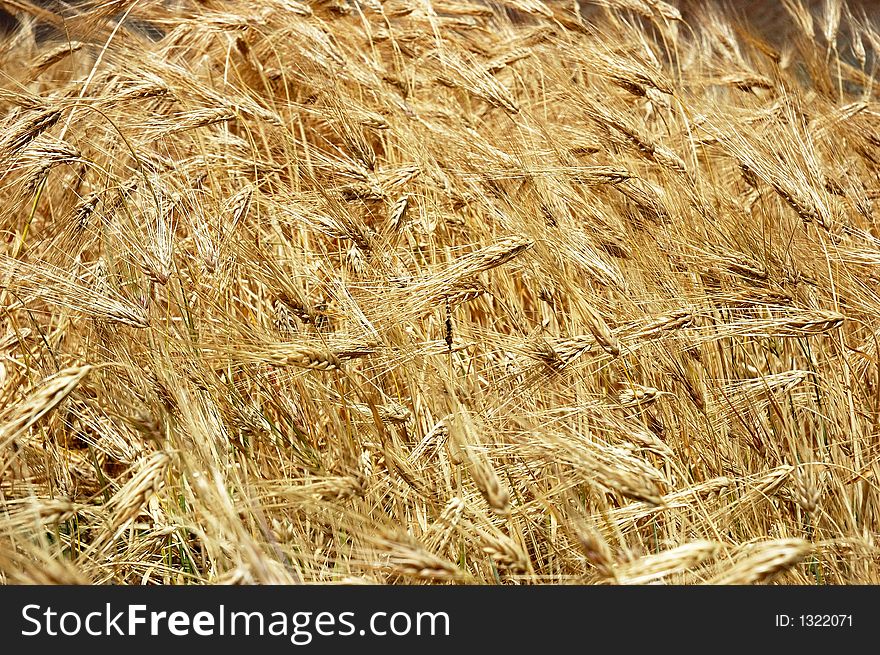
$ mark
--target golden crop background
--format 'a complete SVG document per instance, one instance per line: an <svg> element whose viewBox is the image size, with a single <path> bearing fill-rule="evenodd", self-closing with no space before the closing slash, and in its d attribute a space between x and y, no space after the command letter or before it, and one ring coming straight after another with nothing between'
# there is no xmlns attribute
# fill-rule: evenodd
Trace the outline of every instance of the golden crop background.
<svg viewBox="0 0 880 655"><path fill-rule="evenodd" d="M8 3L23 27L0 41L0 574L2 582L190 583L878 583L880 376L879 235L880 105L874 85L880 34L865 14L836 3L781 2L788 38L768 41L729 8L649 0L541 1L364 0L118 1L81 3L64 19L27 1Z"/></svg>

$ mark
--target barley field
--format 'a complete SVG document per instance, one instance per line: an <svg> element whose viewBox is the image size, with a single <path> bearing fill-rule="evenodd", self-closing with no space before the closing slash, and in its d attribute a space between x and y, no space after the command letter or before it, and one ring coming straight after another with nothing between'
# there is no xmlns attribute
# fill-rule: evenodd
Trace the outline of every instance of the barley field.
<svg viewBox="0 0 880 655"><path fill-rule="evenodd" d="M743 5L649 0L148 0L80 1L61 10L26 0L7 2L0 56L0 583L118 584L334 583L411 584L880 584L880 206L880 98L876 86L880 32L868 5L784 0L762 26Z"/></svg>

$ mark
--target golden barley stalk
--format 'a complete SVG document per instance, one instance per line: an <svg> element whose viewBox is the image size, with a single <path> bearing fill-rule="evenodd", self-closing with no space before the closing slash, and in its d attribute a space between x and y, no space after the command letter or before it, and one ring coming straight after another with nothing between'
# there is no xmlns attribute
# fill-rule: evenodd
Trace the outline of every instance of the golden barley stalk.
<svg viewBox="0 0 880 655"><path fill-rule="evenodd" d="M744 555L737 559L731 567L721 572L706 583L716 585L737 585L756 584L768 582L778 575L795 566L812 552L813 546L809 543L800 539L780 539L758 543L746 550Z"/></svg>
<svg viewBox="0 0 880 655"><path fill-rule="evenodd" d="M70 41L49 50L41 55L32 65L33 72L40 72L60 61L66 57L80 50L84 45L78 41Z"/></svg>
<svg viewBox="0 0 880 655"><path fill-rule="evenodd" d="M508 515L511 509L509 492L502 484L494 468L488 460L473 452L472 448L466 448L466 452L470 463L469 473L492 510L499 515Z"/></svg>
<svg viewBox="0 0 880 655"><path fill-rule="evenodd" d="M880 47L874 4L790 0L737 16L722 4L654 0L504 1L436 0L153 2L83 2L63 21L32 1L0 52L0 582L151 584L231 582L382 583L799 583L877 584L877 428L880 424L880 233L878 229L880 118L874 62ZM44 40L40 23L64 29Z"/></svg>
<svg viewBox="0 0 880 655"><path fill-rule="evenodd" d="M427 551L419 545L396 539L392 536L386 536L379 540L379 544L387 561L387 566L396 574L419 579L443 581L462 581L468 579L466 573L450 562Z"/></svg>
<svg viewBox="0 0 880 655"><path fill-rule="evenodd" d="M63 369L56 374L44 380L30 394L25 401L20 404L4 410L2 417L3 422L0 426L0 439L4 442L15 439L60 405L77 387L81 382L94 369L90 364Z"/></svg>
<svg viewBox="0 0 880 655"><path fill-rule="evenodd" d="M588 327L591 333L602 348L611 355L615 357L619 356L621 352L618 341L611 331L604 319L596 310L586 304L584 308L589 320Z"/></svg>
<svg viewBox="0 0 880 655"><path fill-rule="evenodd" d="M34 501L26 504L22 503L20 507L14 509L0 521L0 530L12 533L25 531L31 529L43 530L47 526L63 522L73 517L77 512L80 506L69 499L70 498L34 499Z"/></svg>
<svg viewBox="0 0 880 655"><path fill-rule="evenodd" d="M424 535L423 539L432 552L442 552L446 550L465 511L465 503L460 497L453 497L446 504L442 512L435 522L429 526Z"/></svg>
<svg viewBox="0 0 880 655"><path fill-rule="evenodd" d="M171 456L163 450L153 454L150 458L143 462L133 477L122 486L109 501L108 508L111 512L108 524L98 539L91 544L89 551L100 551L118 538L126 528L141 512L151 497L161 489L165 482L165 476L171 464Z"/></svg>
<svg viewBox="0 0 880 655"><path fill-rule="evenodd" d="M597 527L578 517L572 517L573 523L572 527L576 538L576 542L588 560L596 569L601 577L607 580L616 580L615 566L616 560L613 550Z"/></svg>
<svg viewBox="0 0 880 655"><path fill-rule="evenodd" d="M89 585L95 583L89 577L66 557L54 556L49 552L37 550L31 550L27 552L19 552L13 545L0 542L0 567L8 577L9 582L16 584L41 585Z"/></svg>
<svg viewBox="0 0 880 655"><path fill-rule="evenodd" d="M5 137L0 140L0 159L10 157L18 153L34 140L57 123L62 115L61 109L43 109L32 113L12 126L7 132Z"/></svg>
<svg viewBox="0 0 880 655"><path fill-rule="evenodd" d="M719 544L707 541L694 541L671 549L643 557L618 568L615 572L619 582L623 584L643 584L652 583L677 574L686 573L691 571L719 553L721 549Z"/></svg>
<svg viewBox="0 0 880 655"><path fill-rule="evenodd" d="M497 566L515 573L526 573L530 567L528 556L519 545L514 542L510 537L499 532L489 533L485 530L482 535L482 551L490 557Z"/></svg>
<svg viewBox="0 0 880 655"><path fill-rule="evenodd" d="M108 288L96 289L71 275L48 264L36 264L28 263L0 255L0 274L8 280L8 287L21 294L29 294L55 304L99 318L120 323L135 328L149 328L149 321L146 311L141 307L130 302Z"/></svg>

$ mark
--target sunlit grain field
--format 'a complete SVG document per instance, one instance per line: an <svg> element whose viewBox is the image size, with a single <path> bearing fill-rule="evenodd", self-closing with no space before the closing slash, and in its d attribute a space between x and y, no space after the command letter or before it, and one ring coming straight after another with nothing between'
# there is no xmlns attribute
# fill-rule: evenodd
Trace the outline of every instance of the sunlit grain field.
<svg viewBox="0 0 880 655"><path fill-rule="evenodd" d="M458 2L454 0L82 2L62 14L31 2L2 3L18 20L0 40L0 577L5 583L756 584L879 584L880 238L880 104L875 86L880 31L859 4L780 2L770 28L745 21L729 7L642 0Z"/></svg>

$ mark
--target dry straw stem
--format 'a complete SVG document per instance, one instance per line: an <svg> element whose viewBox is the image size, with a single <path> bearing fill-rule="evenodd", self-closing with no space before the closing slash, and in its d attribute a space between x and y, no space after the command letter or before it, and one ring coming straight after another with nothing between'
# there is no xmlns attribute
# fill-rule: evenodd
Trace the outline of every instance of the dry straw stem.
<svg viewBox="0 0 880 655"><path fill-rule="evenodd" d="M455 532L465 510L465 503L460 497L454 497L449 499L440 515L428 528L425 532L424 539L425 543L430 546L434 552L441 552L447 548Z"/></svg>

